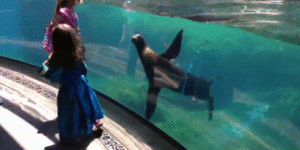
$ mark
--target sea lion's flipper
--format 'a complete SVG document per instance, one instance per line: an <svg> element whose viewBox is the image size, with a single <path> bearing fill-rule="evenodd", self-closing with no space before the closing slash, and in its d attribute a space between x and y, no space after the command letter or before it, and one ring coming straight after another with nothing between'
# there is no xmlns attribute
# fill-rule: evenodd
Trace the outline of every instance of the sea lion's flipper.
<svg viewBox="0 0 300 150"><path fill-rule="evenodd" d="M146 110L145 116L148 121L152 116L156 108L157 102L157 98L159 93L161 89L162 88L156 87L149 86L147 99Z"/></svg>
<svg viewBox="0 0 300 150"><path fill-rule="evenodd" d="M182 36L183 30L184 29L180 30L176 37L173 41L171 45L166 51L165 53L161 54L161 56L165 58L171 60L169 59L173 59L175 58L179 55L181 47Z"/></svg>
<svg viewBox="0 0 300 150"><path fill-rule="evenodd" d="M209 107L208 105L209 109L209 121L213 120L212 119L214 107L214 104L213 97L211 97L208 99L208 103Z"/></svg>

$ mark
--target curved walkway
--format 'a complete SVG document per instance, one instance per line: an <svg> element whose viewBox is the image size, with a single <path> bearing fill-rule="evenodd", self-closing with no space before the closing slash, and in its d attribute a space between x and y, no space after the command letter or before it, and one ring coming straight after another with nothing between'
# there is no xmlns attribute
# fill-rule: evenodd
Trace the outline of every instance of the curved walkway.
<svg viewBox="0 0 300 150"><path fill-rule="evenodd" d="M0 145L1 149L12 149L17 150L21 149L32 150L39 150L43 149L48 150L56 149L73 150L79 149L120 150L140 150L163 149L186 149L173 139L153 125L138 115L111 99L96 91L101 104L106 112L103 122L103 131L101 135L97 134L92 134L87 141L80 146L74 146L64 147L59 144L58 132L56 119L57 115L56 96L58 92L58 85L53 84L49 84L41 79L38 73L38 68L27 64L6 58L0 57Z"/></svg>
<svg viewBox="0 0 300 150"><path fill-rule="evenodd" d="M59 142L56 117L57 119L56 106L56 95L58 91L57 89L22 74L4 68L0 68L0 100L3 102L0 107L0 128L1 138L0 145L6 147L9 149L26 149L31 150L38 149L36 150L45 149L58 149L63 148L57 143ZM89 149L128 149L118 140L104 127L103 133L100 138L92 137L92 139L79 149L85 146ZM103 122L109 124L110 124L108 118ZM70 149L74 149L74 147L69 147Z"/></svg>

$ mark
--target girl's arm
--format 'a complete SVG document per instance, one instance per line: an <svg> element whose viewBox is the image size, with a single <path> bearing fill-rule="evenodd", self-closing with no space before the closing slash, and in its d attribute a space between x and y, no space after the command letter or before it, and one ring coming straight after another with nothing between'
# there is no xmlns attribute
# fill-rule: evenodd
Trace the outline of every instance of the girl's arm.
<svg viewBox="0 0 300 150"><path fill-rule="evenodd" d="M47 60L43 62L43 65L49 65L49 61L51 58L53 54L53 52L51 52L50 55L49 55Z"/></svg>
<svg viewBox="0 0 300 150"><path fill-rule="evenodd" d="M45 31L45 35L43 43L43 49L49 53L51 53L53 51L52 42L52 30L53 24L54 23L50 22L47 27Z"/></svg>
<svg viewBox="0 0 300 150"><path fill-rule="evenodd" d="M39 71L43 78L53 83L56 82L60 82L61 75L63 72L63 68L59 66L58 62L54 59L53 58L54 52L53 52L49 55L48 60L45 61L42 66L40 71Z"/></svg>

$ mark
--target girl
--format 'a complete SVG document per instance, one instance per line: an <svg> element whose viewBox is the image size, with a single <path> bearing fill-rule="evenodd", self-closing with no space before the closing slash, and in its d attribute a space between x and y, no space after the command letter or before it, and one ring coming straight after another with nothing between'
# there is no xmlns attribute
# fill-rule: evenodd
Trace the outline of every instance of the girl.
<svg viewBox="0 0 300 150"><path fill-rule="evenodd" d="M61 142L66 143L74 143L80 142L80 139L91 134L93 129L93 124L96 124L96 128L99 129L102 124L99 124L97 120L104 118L104 112L93 89L90 85L86 77L87 70L83 61L84 55L79 37L75 29L73 29L69 24L58 24L53 31L53 51L49 58L48 62L44 65L47 65L48 69L43 76L53 81L58 81L61 85L59 90L57 99L58 107L58 118L59 134Z"/></svg>
<svg viewBox="0 0 300 150"><path fill-rule="evenodd" d="M52 31L54 27L60 23L65 23L69 25L73 28L75 29L75 31L79 33L78 22L78 17L73 8L78 4L82 4L83 2L83 0L57 0L57 2L54 16L52 20L47 27L45 31L45 37L43 43L43 49L50 53L53 51L52 42Z"/></svg>

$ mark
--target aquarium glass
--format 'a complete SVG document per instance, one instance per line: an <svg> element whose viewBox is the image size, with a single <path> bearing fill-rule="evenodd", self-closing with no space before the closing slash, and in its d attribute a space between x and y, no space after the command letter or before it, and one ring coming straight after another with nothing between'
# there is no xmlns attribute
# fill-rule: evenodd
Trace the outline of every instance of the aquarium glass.
<svg viewBox="0 0 300 150"><path fill-rule="evenodd" d="M179 68L184 72L196 77L205 78L206 81L213 81L210 91L214 101L214 111L212 121L208 120L208 101L199 99L192 95L184 95L184 93L164 88L157 94L157 105L150 122L169 135L189 150L211 149L300 149L300 75L299 20L300 13L298 7L298 2L272 1L193 1L185 3L176 0L162 1L132 1L86 0L84 4L76 6L75 10L78 15L81 38L86 49L86 62L88 69L88 79L96 90L112 98L144 118L145 114L149 83L145 70L132 39L135 34L141 34L157 57L161 57L172 43L178 32L183 29L180 53L177 58L167 61L171 66ZM53 16L55 0L1 0L0 5L0 55L37 66L41 66L42 62L47 59L48 53L42 49L42 42L44 38L44 30ZM165 70L168 77L172 75L171 71ZM170 78L162 77L164 83Z"/></svg>

